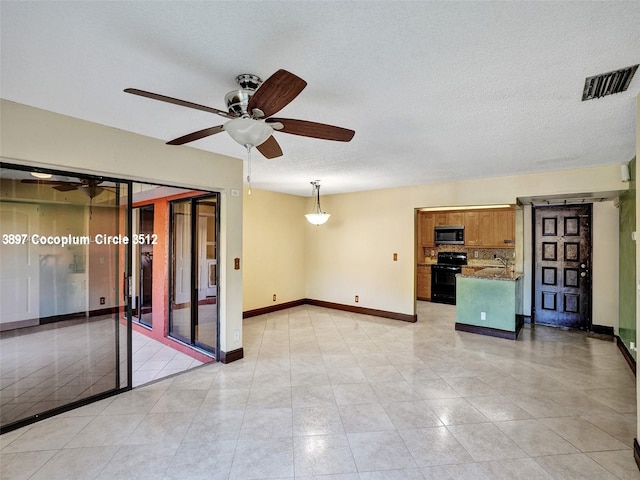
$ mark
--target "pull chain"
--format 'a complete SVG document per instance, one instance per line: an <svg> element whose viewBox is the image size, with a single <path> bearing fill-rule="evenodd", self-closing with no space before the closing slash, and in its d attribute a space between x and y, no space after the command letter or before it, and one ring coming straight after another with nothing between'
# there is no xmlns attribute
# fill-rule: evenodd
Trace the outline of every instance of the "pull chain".
<svg viewBox="0 0 640 480"><path fill-rule="evenodd" d="M246 177L248 185L248 195L252 195L251 184L251 145L246 145L248 156L248 160L247 177Z"/></svg>

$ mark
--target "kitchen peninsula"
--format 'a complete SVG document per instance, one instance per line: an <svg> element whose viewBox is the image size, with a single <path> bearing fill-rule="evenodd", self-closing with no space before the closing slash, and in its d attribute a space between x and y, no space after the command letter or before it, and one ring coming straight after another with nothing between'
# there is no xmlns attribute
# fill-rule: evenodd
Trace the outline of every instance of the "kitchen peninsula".
<svg viewBox="0 0 640 480"><path fill-rule="evenodd" d="M492 267L483 269L470 273L461 273L456 276L456 294L457 300L455 329L468 332L516 340L524 322L522 314L522 292L523 284L521 274L511 272L507 267Z"/></svg>

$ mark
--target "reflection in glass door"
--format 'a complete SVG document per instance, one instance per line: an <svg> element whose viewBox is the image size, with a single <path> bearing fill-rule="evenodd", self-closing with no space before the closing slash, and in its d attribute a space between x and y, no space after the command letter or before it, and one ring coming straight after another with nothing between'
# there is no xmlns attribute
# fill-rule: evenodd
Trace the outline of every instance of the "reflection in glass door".
<svg viewBox="0 0 640 480"><path fill-rule="evenodd" d="M186 343L216 355L218 338L217 273L218 195L203 197L176 201L171 203L171 229L172 251L171 281L170 335Z"/></svg>
<svg viewBox="0 0 640 480"><path fill-rule="evenodd" d="M0 235L6 241L0 242L0 400L0 434L80 405L131 388L131 337L128 286L131 244L119 240L130 237L130 182L69 172L33 170L27 167L0 163Z"/></svg>
<svg viewBox="0 0 640 480"><path fill-rule="evenodd" d="M132 281L135 288L133 302L133 314L139 323L143 324L149 327L152 327L152 299L153 285L152 281L153 263L153 242L148 240L153 238L154 232L154 205L146 205L148 206L138 207L133 209L133 224L134 236L140 240L134 243L133 263L133 276Z"/></svg>

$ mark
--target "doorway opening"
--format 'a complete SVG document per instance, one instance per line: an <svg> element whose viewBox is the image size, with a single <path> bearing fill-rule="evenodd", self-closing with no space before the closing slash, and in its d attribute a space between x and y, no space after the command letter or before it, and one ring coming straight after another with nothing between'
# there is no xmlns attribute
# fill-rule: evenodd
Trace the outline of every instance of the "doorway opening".
<svg viewBox="0 0 640 480"><path fill-rule="evenodd" d="M218 353L218 266L217 239L219 235L219 194L210 194L205 196L175 200L171 202L171 225L170 229L171 247L171 278L169 335L189 345L202 350L216 357Z"/></svg>

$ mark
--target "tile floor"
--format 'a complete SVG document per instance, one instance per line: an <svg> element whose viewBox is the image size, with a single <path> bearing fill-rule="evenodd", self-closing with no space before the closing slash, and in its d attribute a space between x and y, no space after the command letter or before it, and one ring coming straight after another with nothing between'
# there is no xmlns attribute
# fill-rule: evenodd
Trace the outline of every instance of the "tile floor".
<svg viewBox="0 0 640 480"><path fill-rule="evenodd" d="M0 422L5 425L84 398L114 389L117 381L115 367L116 358L115 331L116 323L111 315L88 319L84 318L5 332L0 335ZM141 334L132 331L133 387L198 366L201 362ZM120 324L121 346L126 344L126 329ZM121 357L121 371L126 373L126 354L123 350Z"/></svg>
<svg viewBox="0 0 640 480"><path fill-rule="evenodd" d="M132 384L134 388L154 380L162 378L202 365L203 363L187 355L135 331L132 331L132 357L133 373Z"/></svg>
<svg viewBox="0 0 640 480"><path fill-rule="evenodd" d="M228 365L210 364L0 436L1 479L301 479L320 478L337 480L424 479L639 479L640 473L633 459L632 443L636 433L635 379L613 342L579 333L546 328L525 329L517 342L454 331L455 307L421 302L415 324L306 306L245 320L244 337L245 359Z"/></svg>

